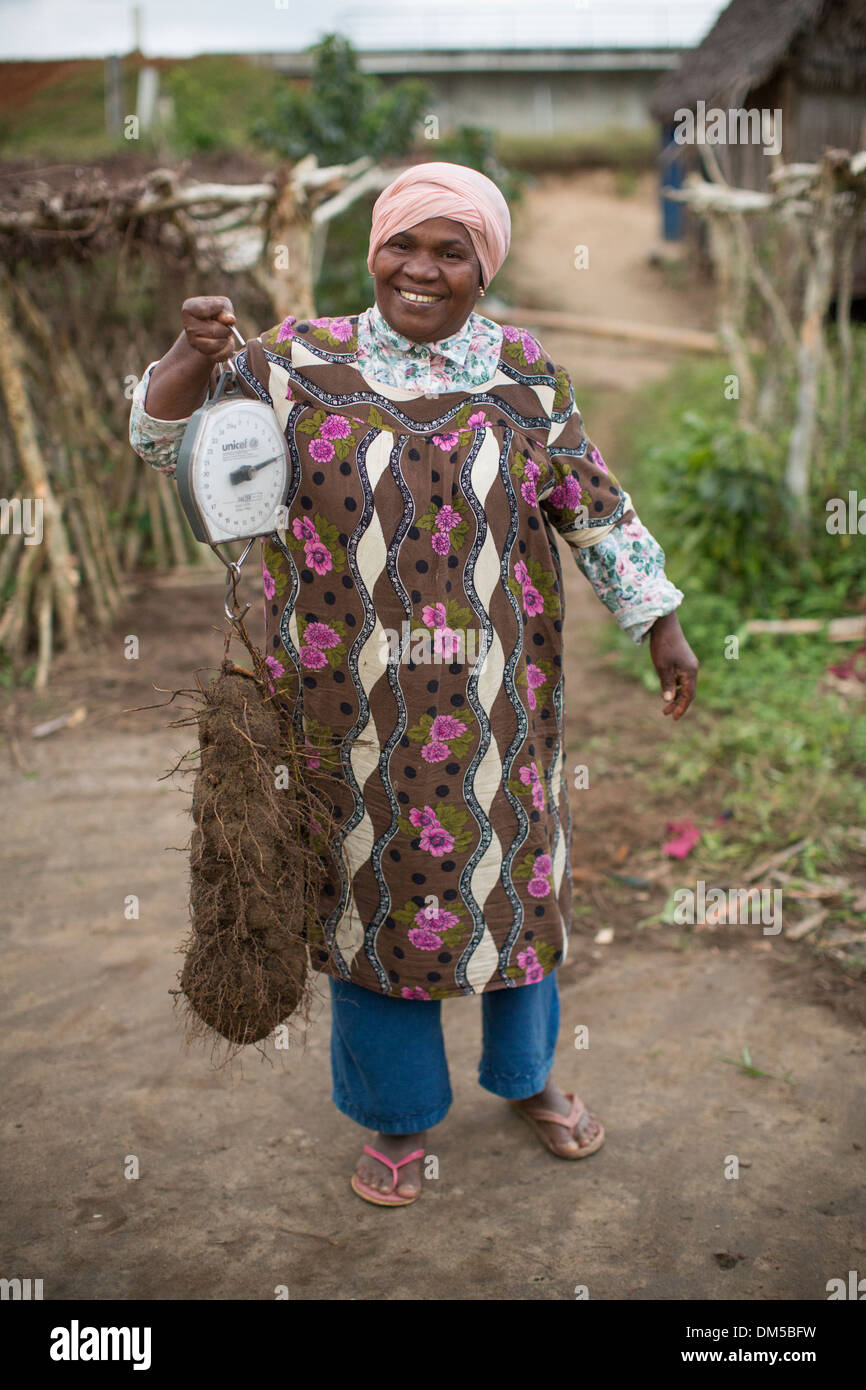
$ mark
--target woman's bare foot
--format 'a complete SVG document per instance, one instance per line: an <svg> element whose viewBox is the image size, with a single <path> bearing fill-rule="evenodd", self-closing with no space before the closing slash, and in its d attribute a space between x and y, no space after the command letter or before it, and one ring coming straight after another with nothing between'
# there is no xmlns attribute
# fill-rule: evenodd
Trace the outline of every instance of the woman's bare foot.
<svg viewBox="0 0 866 1390"><path fill-rule="evenodd" d="M601 1133L601 1126L596 1116L586 1109L575 1125L570 1140L564 1126L541 1120L536 1121L556 1150L566 1156L573 1155L590 1145ZM544 1090L534 1096L512 1102L512 1104L530 1114L540 1110L552 1111L567 1116L571 1108L571 1103L549 1079Z"/></svg>
<svg viewBox="0 0 866 1390"><path fill-rule="evenodd" d="M372 1136L369 1145L397 1164L414 1150L425 1147L426 1130L413 1134L399 1135L378 1133ZM363 1153L356 1167L356 1173L363 1183L384 1195L394 1192L394 1172L369 1154ZM398 1183L395 1191L398 1196L409 1198L416 1196L420 1192L423 1160L419 1157L406 1164L398 1170Z"/></svg>

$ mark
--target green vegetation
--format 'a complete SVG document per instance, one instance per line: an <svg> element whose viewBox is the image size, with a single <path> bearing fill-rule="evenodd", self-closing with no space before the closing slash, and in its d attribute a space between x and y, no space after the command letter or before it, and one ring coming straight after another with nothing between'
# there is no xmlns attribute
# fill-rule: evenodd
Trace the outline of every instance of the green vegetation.
<svg viewBox="0 0 866 1390"><path fill-rule="evenodd" d="M791 1085L798 1084L791 1079L792 1074L789 1069L780 1076L774 1073L765 1071L753 1065L749 1049L745 1047L741 1049L741 1060L723 1057L719 1060L737 1067L741 1074L756 1078L779 1079Z"/></svg>
<svg viewBox="0 0 866 1390"><path fill-rule="evenodd" d="M315 67L308 90L282 84L267 115L253 125L252 135L259 145L289 159L299 159L312 152L323 165L348 162L366 154L376 159L400 158L408 149L415 128L430 97L425 82L406 78L386 87L378 78L361 72L354 48L348 41L332 33L311 48Z"/></svg>
<svg viewBox="0 0 866 1390"><path fill-rule="evenodd" d="M355 314L371 305L373 298L373 281L366 264L372 209L375 199L373 195L358 200L348 209L328 224L327 245L315 291L316 308L320 315Z"/></svg>
<svg viewBox="0 0 866 1390"><path fill-rule="evenodd" d="M249 148L255 126L265 118L286 88L286 79L269 69L255 65L245 59L219 55L202 57L172 66L163 78L162 89L172 100L175 118L167 135L173 153L183 155L212 150L241 150Z"/></svg>
<svg viewBox="0 0 866 1390"><path fill-rule="evenodd" d="M827 534L826 500L846 494L862 473L856 443L866 437L866 398L852 401L851 444L843 448L831 415L812 485L808 552L798 548L782 480L790 422L771 438L744 434L736 425L733 403L724 399L725 365L711 362L682 365L665 381L637 395L626 456L627 484L641 518L665 548L667 574L686 594L680 613L683 628L701 663L697 702L648 776L660 788L675 784L699 792L711 786L715 803L734 812L733 833L704 835L701 853L716 864L752 854L760 847L812 835L816 867L839 864L845 827L866 824L866 722L861 705L821 685L828 667L847 658L853 645L828 641L825 631L809 635L751 635L744 630L749 619L817 617L825 620L855 614L866 588L866 537ZM619 652L621 665L655 693L659 682L644 649L629 642L615 629L605 629L604 643ZM861 380L866 366L866 330L858 331L854 380ZM798 860L785 867L795 874Z"/></svg>

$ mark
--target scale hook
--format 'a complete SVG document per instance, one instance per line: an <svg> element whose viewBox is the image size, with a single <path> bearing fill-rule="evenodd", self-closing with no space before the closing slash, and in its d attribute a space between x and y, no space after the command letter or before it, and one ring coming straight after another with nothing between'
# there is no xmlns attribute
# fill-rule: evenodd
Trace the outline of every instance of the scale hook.
<svg viewBox="0 0 866 1390"><path fill-rule="evenodd" d="M252 605L251 602L246 603L239 614L235 614L229 607L230 590L235 603L237 602L236 587L241 575L241 569L256 537L250 537L243 551L237 561L227 561L218 549L216 543L210 542L211 548L227 569L226 592L224 599L224 611L227 618L234 626L240 624Z"/></svg>

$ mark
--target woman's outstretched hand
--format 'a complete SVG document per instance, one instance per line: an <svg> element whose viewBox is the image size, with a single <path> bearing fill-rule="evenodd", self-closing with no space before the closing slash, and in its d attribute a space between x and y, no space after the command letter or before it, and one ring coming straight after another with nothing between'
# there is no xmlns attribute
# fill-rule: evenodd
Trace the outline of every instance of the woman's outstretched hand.
<svg viewBox="0 0 866 1390"><path fill-rule="evenodd" d="M650 647L652 660L660 679L663 697L666 702L663 711L664 715L672 714L675 721L685 713L695 696L699 663L682 630L675 611L656 620L650 632Z"/></svg>

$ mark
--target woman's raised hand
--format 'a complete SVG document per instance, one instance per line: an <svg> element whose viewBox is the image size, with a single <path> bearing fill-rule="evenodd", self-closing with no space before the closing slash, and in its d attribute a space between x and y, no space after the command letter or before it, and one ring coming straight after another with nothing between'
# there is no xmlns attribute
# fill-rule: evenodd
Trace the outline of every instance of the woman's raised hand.
<svg viewBox="0 0 866 1390"><path fill-rule="evenodd" d="M236 349L230 326L237 321L230 301L226 296L198 296L185 299L181 313L183 328L188 344L212 364L227 360Z"/></svg>
<svg viewBox="0 0 866 1390"><path fill-rule="evenodd" d="M186 419L202 404L210 376L217 364L227 360L236 349L230 327L236 320L231 302L226 296L197 296L186 299L182 306L182 330L172 347L153 368L144 409L153 417L162 420Z"/></svg>

